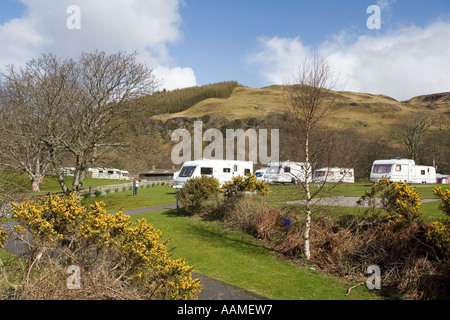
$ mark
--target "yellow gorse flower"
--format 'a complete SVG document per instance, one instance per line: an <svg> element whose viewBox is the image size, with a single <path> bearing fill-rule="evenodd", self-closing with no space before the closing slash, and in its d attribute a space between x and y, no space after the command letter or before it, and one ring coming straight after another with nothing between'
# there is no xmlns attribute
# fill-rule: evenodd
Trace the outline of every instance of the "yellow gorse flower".
<svg viewBox="0 0 450 320"><path fill-rule="evenodd" d="M40 201L33 201L14 206L14 218L37 239L48 242L56 246L66 243L77 243L81 245L83 241L91 246L95 244L98 250L115 250L120 257L122 269L126 271L129 279L134 279L134 285L150 288L155 281L159 283L157 287L163 296L172 299L194 299L201 288L200 279L192 280L192 268L186 265L183 259L174 260L169 254L165 243L161 242L162 231L156 229L144 219L136 221L134 227L129 216L125 215L121 211L115 214L107 214L103 202L96 202L87 208L80 204L81 199L72 195L68 197L53 197ZM0 241L4 238L0 229Z"/></svg>

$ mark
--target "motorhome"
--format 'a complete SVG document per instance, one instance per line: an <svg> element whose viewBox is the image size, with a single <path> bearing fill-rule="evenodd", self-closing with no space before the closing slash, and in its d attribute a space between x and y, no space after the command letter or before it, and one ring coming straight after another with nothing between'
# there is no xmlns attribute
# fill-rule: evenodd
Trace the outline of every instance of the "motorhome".
<svg viewBox="0 0 450 320"><path fill-rule="evenodd" d="M354 172L354 168L320 168L322 169L315 170L313 180L315 182L319 182L340 183L338 182L347 183L355 183Z"/></svg>
<svg viewBox="0 0 450 320"><path fill-rule="evenodd" d="M222 185L232 180L236 176L244 176L253 172L253 162L251 161L215 160L203 159L201 160L191 161L184 163L182 168L175 180L173 188L181 189L188 180L195 177L208 176L216 178L219 182Z"/></svg>
<svg viewBox="0 0 450 320"><path fill-rule="evenodd" d="M432 166L424 166L416 165L415 160L405 159L393 159L389 160L377 160L373 163L370 176L370 182L376 182L383 178L389 178L391 182L424 183L437 183L436 174L436 169Z"/></svg>
<svg viewBox="0 0 450 320"><path fill-rule="evenodd" d="M270 162L265 172L263 180L270 184L271 183L282 183L280 184L289 183L297 184L300 182L304 182L306 177L306 167L304 163L287 161L282 162ZM311 176L311 172L309 175Z"/></svg>

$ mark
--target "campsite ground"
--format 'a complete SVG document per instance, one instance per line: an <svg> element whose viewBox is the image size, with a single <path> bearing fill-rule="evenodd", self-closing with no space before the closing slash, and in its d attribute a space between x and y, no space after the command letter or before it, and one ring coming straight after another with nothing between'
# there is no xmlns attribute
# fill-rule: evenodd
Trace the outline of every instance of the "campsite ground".
<svg viewBox="0 0 450 320"><path fill-rule="evenodd" d="M369 290L363 285L352 290L350 295L346 297L347 289L357 284L342 278L332 277L323 273L312 265L304 264L300 266L282 258L265 243L241 232L228 229L220 222L203 220L197 217L188 216L184 210L169 209L165 210L140 213L132 216L133 221L144 218L158 229L162 230L164 239L169 241L169 246L174 257L186 259L188 265L193 266L196 273L239 287L266 298L280 300L309 300L382 299L377 293ZM167 186L157 186L139 190L137 196L133 196L131 191L112 193L100 197L83 200L83 204L88 204L94 201L105 201L107 212L115 212L121 209L128 210L141 208L143 212L147 208L162 205L173 205L175 201L175 191ZM294 208L301 214L301 205L286 205L287 201L302 200L299 187L287 185L283 186L272 186L270 195L264 200L273 205ZM359 196L371 185L362 183L340 186L325 196L332 198L340 196ZM326 212L331 215L350 214L363 214L364 208L325 206ZM423 205L424 218L433 219L441 216L436 208L436 202L431 202ZM431 198L433 186L416 186L424 198Z"/></svg>

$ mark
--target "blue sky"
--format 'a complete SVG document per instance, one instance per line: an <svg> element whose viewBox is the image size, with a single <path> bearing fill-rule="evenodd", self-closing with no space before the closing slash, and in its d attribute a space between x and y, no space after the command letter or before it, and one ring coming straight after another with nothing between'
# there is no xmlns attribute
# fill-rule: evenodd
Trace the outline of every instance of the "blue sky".
<svg viewBox="0 0 450 320"><path fill-rule="evenodd" d="M232 80L252 88L282 83L292 69L306 57L319 52L340 74L342 90L386 94L402 101L417 95L450 90L450 0L317 0L313 1L297 0L226 0L1 0L0 5L0 68L8 64L22 64L42 53L51 51L63 57L77 57L83 51L104 50L111 53L119 50L138 51L141 59L152 65L157 75L164 80L167 89ZM381 10L381 30L369 30L365 22L371 15L366 12L369 5L377 5ZM68 29L66 23L71 14L66 12L70 5L79 6L80 29Z"/></svg>

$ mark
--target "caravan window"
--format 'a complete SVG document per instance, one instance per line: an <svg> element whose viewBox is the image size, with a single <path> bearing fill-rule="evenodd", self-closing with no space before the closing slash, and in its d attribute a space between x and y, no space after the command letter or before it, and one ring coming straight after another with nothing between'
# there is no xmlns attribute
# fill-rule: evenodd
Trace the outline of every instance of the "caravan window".
<svg viewBox="0 0 450 320"><path fill-rule="evenodd" d="M421 175L425 175L426 174L425 170L421 170Z"/></svg>
<svg viewBox="0 0 450 320"><path fill-rule="evenodd" d="M238 171L238 167L239 166L235 165L233 167L233 172L237 172Z"/></svg>
<svg viewBox="0 0 450 320"><path fill-rule="evenodd" d="M230 173L231 171L231 169L229 168L223 168L223 172L226 173Z"/></svg>
<svg viewBox="0 0 450 320"><path fill-rule="evenodd" d="M285 167L284 170L285 173L290 173L291 172L291 168L289 167Z"/></svg>
<svg viewBox="0 0 450 320"><path fill-rule="evenodd" d="M384 173L390 173L392 168L392 165L374 165L373 169L373 173L383 174Z"/></svg>
<svg viewBox="0 0 450 320"><path fill-rule="evenodd" d="M213 175L213 168L201 168L201 175Z"/></svg>
<svg viewBox="0 0 450 320"><path fill-rule="evenodd" d="M251 173L250 169L244 169L244 174L247 175Z"/></svg>
<svg viewBox="0 0 450 320"><path fill-rule="evenodd" d="M185 177L183 178L190 177L191 177L194 172L196 168L195 166L186 166L188 167L183 167L179 175L179 177Z"/></svg>
<svg viewBox="0 0 450 320"><path fill-rule="evenodd" d="M325 176L325 173L327 172L323 171L316 171L315 173L315 177L321 177Z"/></svg>
<svg viewBox="0 0 450 320"><path fill-rule="evenodd" d="M397 172L401 172L402 168L402 166L400 165L396 165L395 171Z"/></svg>

